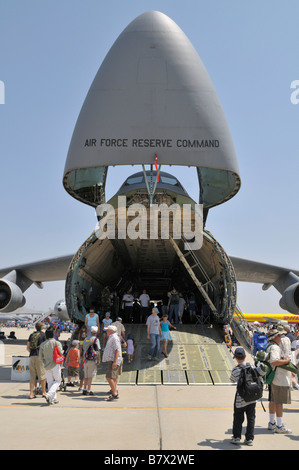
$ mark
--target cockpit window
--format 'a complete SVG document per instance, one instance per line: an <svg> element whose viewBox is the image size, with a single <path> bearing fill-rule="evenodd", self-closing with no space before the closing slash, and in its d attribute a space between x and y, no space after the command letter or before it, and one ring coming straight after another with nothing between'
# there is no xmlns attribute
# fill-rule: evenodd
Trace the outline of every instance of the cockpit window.
<svg viewBox="0 0 299 470"><path fill-rule="evenodd" d="M143 176L139 176L137 177L132 177L127 179L126 184L130 185L137 184L141 183L143 180Z"/></svg>
<svg viewBox="0 0 299 470"><path fill-rule="evenodd" d="M161 176L161 182L165 184L173 185L177 185L178 183L176 179L174 178L163 176Z"/></svg>
<svg viewBox="0 0 299 470"><path fill-rule="evenodd" d="M144 176L142 175L138 175L140 176L135 176L129 177L126 181L126 185L132 185L139 184L143 182L144 182ZM162 183L170 185L178 185L178 182L176 178L170 176L166 176L162 175L160 177L161 184ZM155 181L155 175L151 179L151 175L147 175L147 181L150 182L153 178Z"/></svg>

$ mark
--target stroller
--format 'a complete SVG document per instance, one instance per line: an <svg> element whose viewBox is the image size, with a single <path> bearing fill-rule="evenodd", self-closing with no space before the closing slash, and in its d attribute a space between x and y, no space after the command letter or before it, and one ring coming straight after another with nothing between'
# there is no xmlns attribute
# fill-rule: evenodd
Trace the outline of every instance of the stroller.
<svg viewBox="0 0 299 470"><path fill-rule="evenodd" d="M58 391L66 391L66 385L64 377L64 370L66 369L62 368L61 369L61 380Z"/></svg>

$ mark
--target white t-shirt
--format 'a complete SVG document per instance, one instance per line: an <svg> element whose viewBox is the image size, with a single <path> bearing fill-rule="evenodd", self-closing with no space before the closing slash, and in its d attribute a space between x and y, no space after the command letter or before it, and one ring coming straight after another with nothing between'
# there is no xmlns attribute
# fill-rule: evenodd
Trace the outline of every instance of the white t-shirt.
<svg viewBox="0 0 299 470"><path fill-rule="evenodd" d="M134 297L130 294L125 294L123 297L124 307L132 307L133 305Z"/></svg>
<svg viewBox="0 0 299 470"><path fill-rule="evenodd" d="M142 307L147 307L149 306L150 296L149 298L148 294L141 294L139 298Z"/></svg>
<svg viewBox="0 0 299 470"><path fill-rule="evenodd" d="M280 386L290 387L291 385L291 372L288 371L280 367L276 367L275 375L272 383L275 385ZM287 358L283 352L282 347L281 347L277 344L272 343L267 350L268 353L270 354L269 361L271 364L274 363L279 360Z"/></svg>

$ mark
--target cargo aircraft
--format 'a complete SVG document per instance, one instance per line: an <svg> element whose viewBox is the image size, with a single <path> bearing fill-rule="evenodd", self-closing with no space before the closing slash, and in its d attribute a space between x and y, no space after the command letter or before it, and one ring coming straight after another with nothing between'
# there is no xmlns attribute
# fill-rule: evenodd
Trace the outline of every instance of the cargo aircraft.
<svg viewBox="0 0 299 470"><path fill-rule="evenodd" d="M75 199L95 208L99 224L75 253L53 259L0 269L0 313L12 312L25 304L25 291L33 284L39 288L47 281L65 280L66 309L71 320L81 324L89 307L97 304L106 285L121 295L129 290L141 293L145 287L153 298L160 299L174 288L194 294L198 302L205 305L212 315L212 323L227 324L232 320L237 300L237 281L261 283L264 289L274 286L281 294L280 307L295 315L299 313L299 271L229 256L219 242L208 230L208 213L215 207L228 201L238 193L241 183L236 153L225 115L211 80L197 52L181 29L165 13L150 11L139 16L128 25L116 40L102 63L86 96L71 139L63 176L64 189ZM117 193L107 202L105 196L105 187L109 166L137 165L138 170L125 180ZM198 173L199 201L192 200L178 179L163 169L172 165L189 167ZM162 210L168 209L168 234L164 233ZM193 243L200 231L200 244ZM189 219L184 217L184 210L189 211ZM153 223L153 212L157 216Z"/></svg>

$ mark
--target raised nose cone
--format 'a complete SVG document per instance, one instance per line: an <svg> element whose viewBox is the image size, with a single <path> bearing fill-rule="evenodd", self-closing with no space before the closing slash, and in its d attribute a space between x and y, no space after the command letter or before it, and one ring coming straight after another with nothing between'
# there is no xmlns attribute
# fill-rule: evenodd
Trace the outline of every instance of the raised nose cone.
<svg viewBox="0 0 299 470"><path fill-rule="evenodd" d="M123 31L111 48L98 71L85 100L76 124L70 145L64 172L64 186L71 195L84 202L95 206L103 201L107 169L111 165L152 164L157 153L159 164L193 166L197 168L200 186L201 202L207 208L217 205L232 197L238 191L240 184L238 164L230 132L218 97L206 70L196 51L182 30L168 17L160 12L150 11L139 16Z"/></svg>

